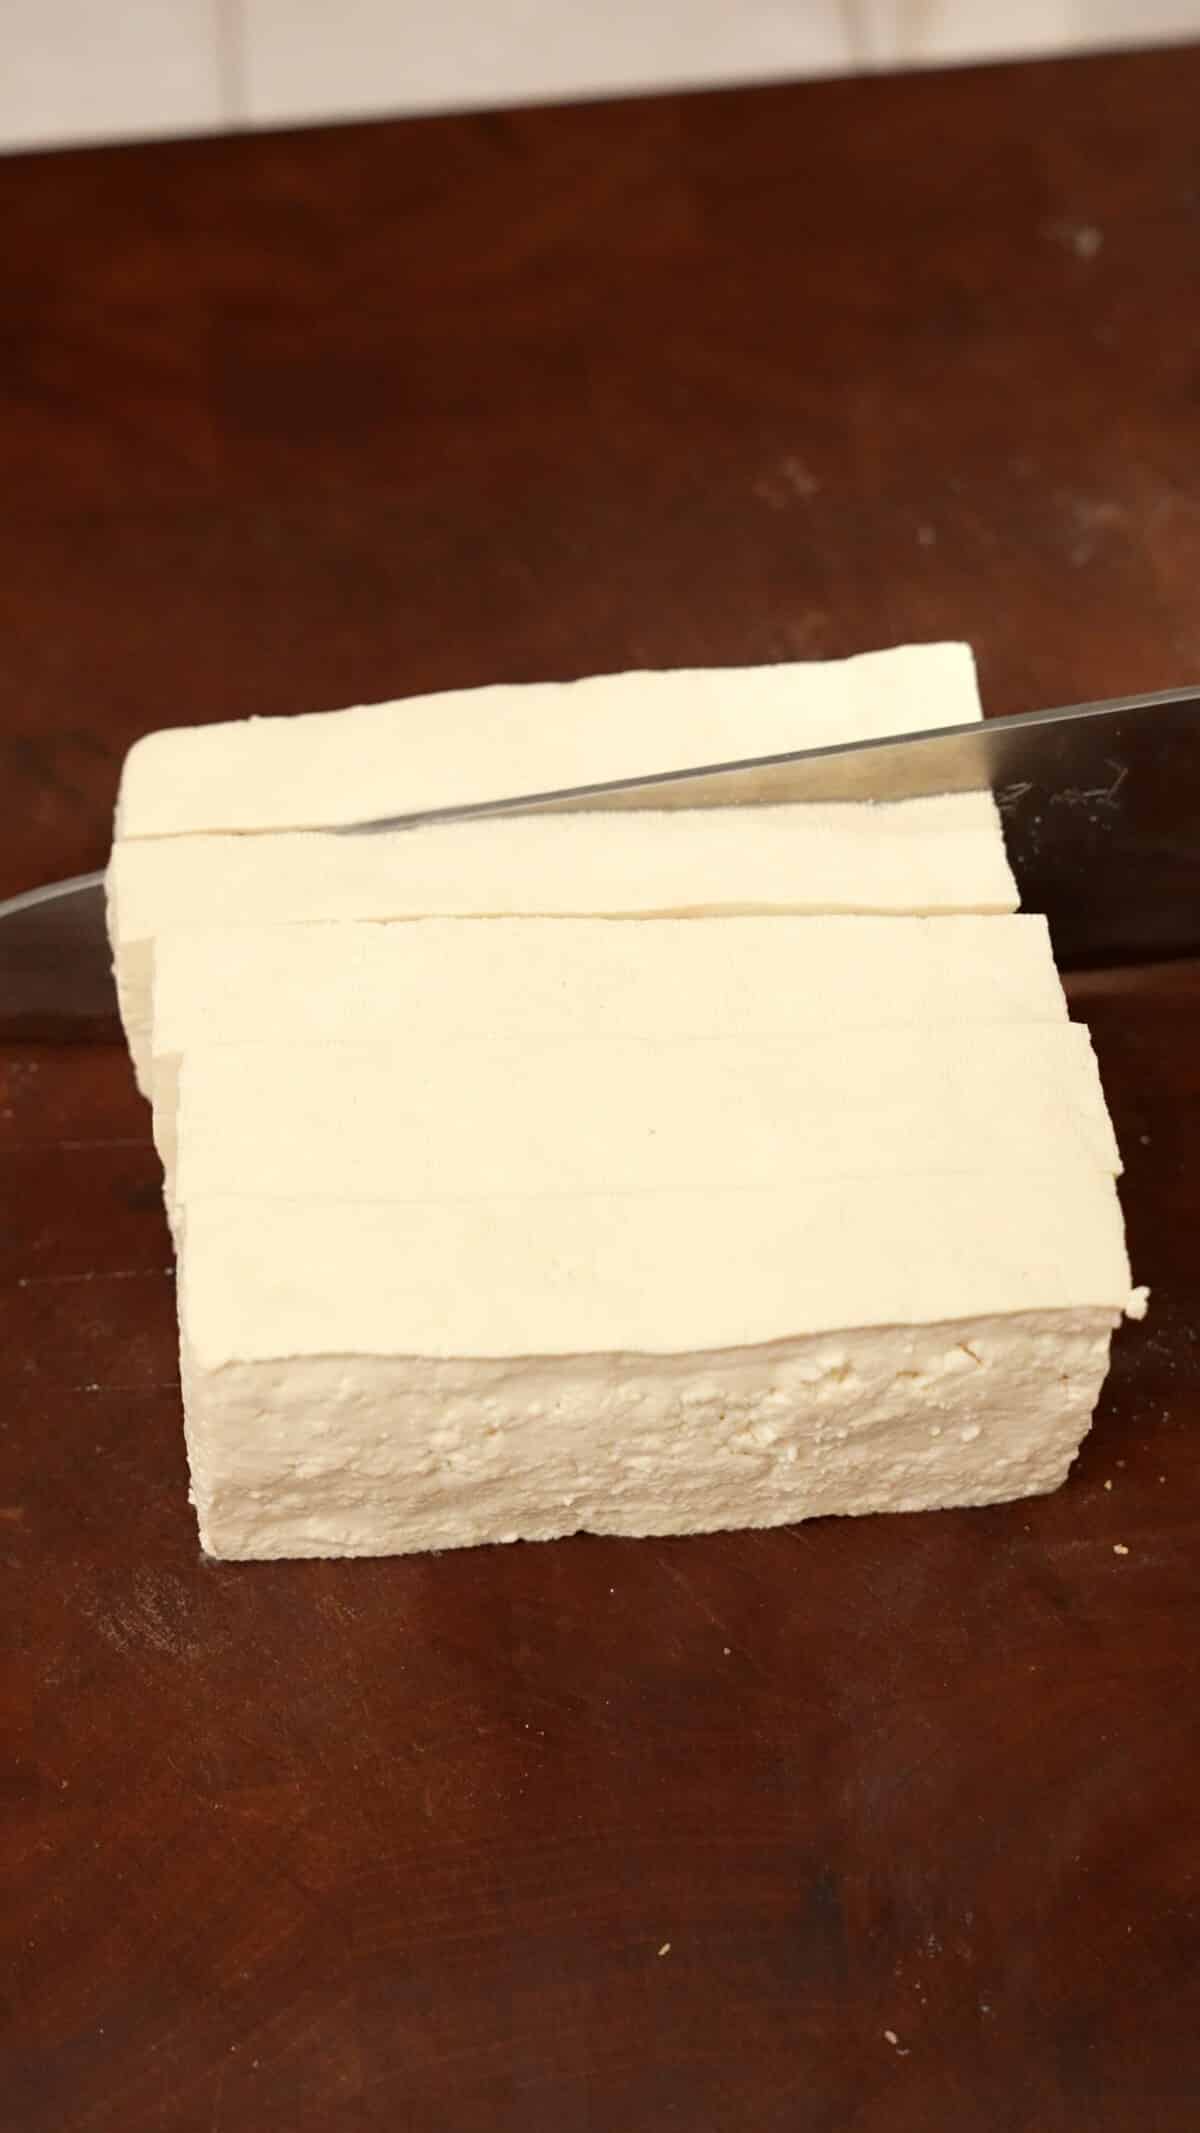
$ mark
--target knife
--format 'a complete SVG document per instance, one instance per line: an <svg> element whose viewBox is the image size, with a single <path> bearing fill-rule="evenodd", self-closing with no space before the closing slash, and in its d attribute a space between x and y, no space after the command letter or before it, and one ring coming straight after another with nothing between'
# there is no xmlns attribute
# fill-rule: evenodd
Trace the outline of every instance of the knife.
<svg viewBox="0 0 1200 2133"><path fill-rule="evenodd" d="M1060 968L1151 960L1200 952L1200 689L1180 689L834 746L660 772L562 790L495 798L416 814L388 816L327 832L332 835L394 834L425 825L516 814L808 803L886 803L974 790L990 790L996 799L1023 908L1046 913ZM106 931L103 874L92 873L30 891L0 904L0 1036L86 1036L111 1030L116 1014Z"/></svg>

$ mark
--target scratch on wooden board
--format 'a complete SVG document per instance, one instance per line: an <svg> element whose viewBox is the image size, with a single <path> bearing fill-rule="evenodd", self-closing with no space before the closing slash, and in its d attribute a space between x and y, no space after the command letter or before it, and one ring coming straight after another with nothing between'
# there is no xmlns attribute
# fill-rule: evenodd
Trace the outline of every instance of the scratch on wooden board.
<svg viewBox="0 0 1200 2133"><path fill-rule="evenodd" d="M124 1657L137 1661L155 1656L173 1661L188 1660L201 1651L210 1654L225 1641L227 1633L220 1625L196 1619L188 1589L180 1578L142 1568L137 1569L118 1591L81 1596L81 1607L105 1641Z"/></svg>
<svg viewBox="0 0 1200 2133"><path fill-rule="evenodd" d="M163 1267L144 1267L129 1269L92 1269L74 1272L36 1274L17 1277L16 1287L23 1288L40 1285L77 1283L147 1278L157 1275L170 1275L174 1273L174 1264Z"/></svg>
<svg viewBox="0 0 1200 2133"><path fill-rule="evenodd" d="M147 1143L143 1135L114 1137L102 1136L75 1137L71 1136L51 1136L46 1138L36 1135L27 1139L18 1133L16 1145L31 1154L42 1156L62 1150L76 1152L123 1148L146 1150ZM0 1121L12 1120L16 1115L12 1106L0 1106Z"/></svg>
<svg viewBox="0 0 1200 2133"><path fill-rule="evenodd" d="M135 1394L168 1392L175 1393L180 1389L176 1379L169 1381L152 1381L139 1384L135 1383L125 1384L95 1381L69 1387L69 1391L76 1394L109 1394L126 1396Z"/></svg>
<svg viewBox="0 0 1200 2133"><path fill-rule="evenodd" d="M688 1576L679 1566L659 1555L659 1566L677 1588L683 1593L694 1609L724 1636L732 1637L734 1633L712 1605L697 1592Z"/></svg>
<svg viewBox="0 0 1200 2133"><path fill-rule="evenodd" d="M779 459L768 471L752 484L752 493L773 510L785 510L797 500L807 503L820 493L820 485L804 462L796 454L788 454Z"/></svg>
<svg viewBox="0 0 1200 2133"><path fill-rule="evenodd" d="M114 1148L142 1148L146 1146L145 1136L126 1136L128 1137L74 1138L66 1137L35 1145L41 1148L60 1149L74 1151Z"/></svg>

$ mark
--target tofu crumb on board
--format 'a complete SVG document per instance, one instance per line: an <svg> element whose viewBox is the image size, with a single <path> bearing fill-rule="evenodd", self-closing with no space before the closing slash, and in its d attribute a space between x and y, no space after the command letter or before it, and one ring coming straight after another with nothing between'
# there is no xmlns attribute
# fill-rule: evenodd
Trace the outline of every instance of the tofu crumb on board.
<svg viewBox="0 0 1200 2133"><path fill-rule="evenodd" d="M1116 1323L1146 1306L1131 1281L1115 1184L1119 1159L1087 1033L1068 1022L1043 920L1018 914L997 811L986 792L883 806L733 808L501 819L355 839L323 831L364 818L979 718L970 650L930 644L816 665L611 676L163 733L136 744L123 778L108 885L121 1009L140 1085L150 1095L176 1241L186 1439L202 1546L216 1556L367 1555L590 1531L674 1534L843 1513L997 1501L1058 1486L1089 1425Z"/></svg>

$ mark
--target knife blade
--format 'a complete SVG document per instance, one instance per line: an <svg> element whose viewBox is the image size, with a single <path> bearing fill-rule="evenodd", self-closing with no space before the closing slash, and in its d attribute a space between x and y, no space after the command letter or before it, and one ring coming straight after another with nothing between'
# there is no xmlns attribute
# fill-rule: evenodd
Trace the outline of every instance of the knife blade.
<svg viewBox="0 0 1200 2133"><path fill-rule="evenodd" d="M667 771L557 791L505 796L418 814L388 816L328 831L330 835L374 835L511 814L694 808L736 805L892 803L954 792L989 789L997 801L1023 908L1047 914L1060 968L1131 962L1200 952L1200 689L1177 689L903 735ZM103 874L93 873L35 889L0 904L0 1034L91 1037L114 1027L116 1011L106 935Z"/></svg>

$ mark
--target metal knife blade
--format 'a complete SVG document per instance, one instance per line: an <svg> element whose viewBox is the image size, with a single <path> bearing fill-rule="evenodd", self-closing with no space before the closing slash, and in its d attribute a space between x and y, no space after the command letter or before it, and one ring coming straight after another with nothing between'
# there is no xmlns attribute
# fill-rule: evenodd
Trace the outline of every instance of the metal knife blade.
<svg viewBox="0 0 1200 2133"><path fill-rule="evenodd" d="M990 790L997 800L1023 909L1046 912L1061 967L1144 960L1200 952L1200 689L1183 689L985 721L971 725L672 771L553 792L507 796L415 815L387 817L328 832L332 835L379 834L498 815L793 803L893 802L968 790ZM86 1036L114 1024L115 1006L105 929L103 876L93 873L31 891L0 904L0 1034Z"/></svg>

